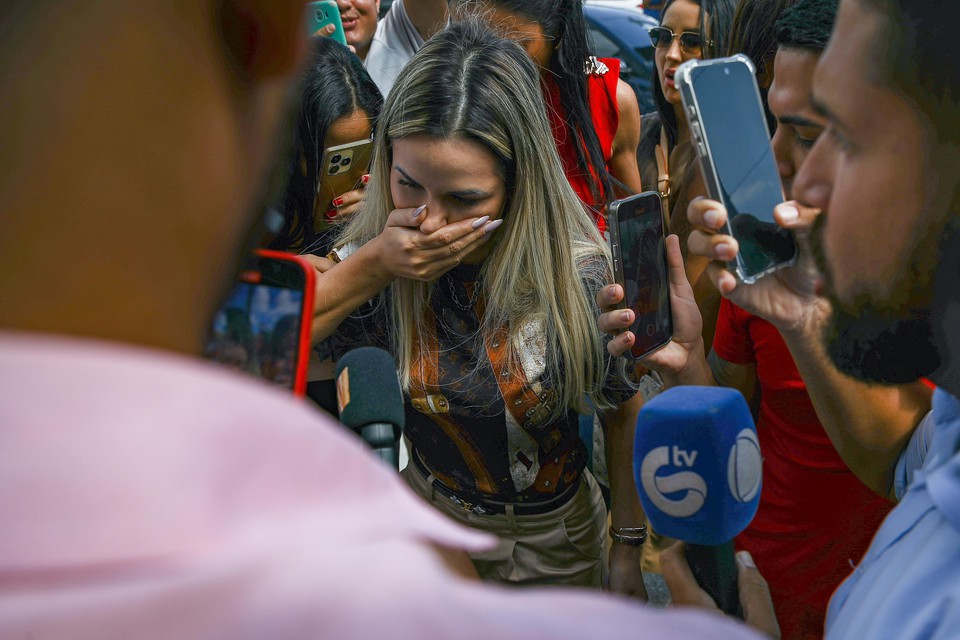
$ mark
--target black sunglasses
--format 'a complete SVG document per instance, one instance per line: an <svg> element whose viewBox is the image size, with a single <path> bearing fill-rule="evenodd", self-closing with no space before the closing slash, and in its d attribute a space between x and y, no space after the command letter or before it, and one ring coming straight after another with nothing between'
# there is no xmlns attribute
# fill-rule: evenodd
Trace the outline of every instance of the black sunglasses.
<svg viewBox="0 0 960 640"><path fill-rule="evenodd" d="M679 34L674 34L670 29L663 27L650 28L649 33L652 44L657 48L669 48L675 37L678 39L680 50L689 54L699 54L705 44L710 45L710 40L705 43L699 32L692 31L685 31Z"/></svg>

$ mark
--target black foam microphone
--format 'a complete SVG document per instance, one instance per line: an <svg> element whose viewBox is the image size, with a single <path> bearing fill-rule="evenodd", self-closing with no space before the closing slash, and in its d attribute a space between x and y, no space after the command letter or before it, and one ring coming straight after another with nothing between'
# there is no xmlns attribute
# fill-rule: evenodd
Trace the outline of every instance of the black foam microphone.
<svg viewBox="0 0 960 640"><path fill-rule="evenodd" d="M687 559L698 582L727 614L740 615L733 538L748 526L759 506L762 462L756 430L748 407L740 392L722 387L688 387L671 388L649 401L641 410L637 423L634 452L634 474L644 511L655 531L687 542Z"/></svg>
<svg viewBox="0 0 960 640"><path fill-rule="evenodd" d="M350 351L338 362L336 372L337 398L341 422L359 435L373 450L376 455L397 469L399 462L399 439L405 423L404 403L398 380L396 367L393 357L384 350L373 347L362 347Z"/></svg>

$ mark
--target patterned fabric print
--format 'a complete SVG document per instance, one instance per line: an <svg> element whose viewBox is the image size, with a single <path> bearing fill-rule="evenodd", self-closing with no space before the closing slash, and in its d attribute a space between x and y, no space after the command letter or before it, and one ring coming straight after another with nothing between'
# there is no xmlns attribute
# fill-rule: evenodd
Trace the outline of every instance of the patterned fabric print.
<svg viewBox="0 0 960 640"><path fill-rule="evenodd" d="M439 480L466 498L516 503L548 500L576 482L586 463L586 446L579 440L577 412L569 409L553 422L546 422L555 401L552 382L543 377L552 354L546 354L546 330L543 322L527 322L511 345L505 330L480 341L478 309L483 310L483 300L476 286L480 267L462 264L439 279L433 287L427 325L435 328L431 335L420 336L425 347L415 361L412 390L406 397L406 433L421 458ZM332 343L335 358L379 335L369 314L364 323L351 316L342 326ZM609 397L623 402L635 393L631 383L611 373L606 386ZM511 350L516 369L506 367ZM600 283L590 283L590 290L595 292Z"/></svg>

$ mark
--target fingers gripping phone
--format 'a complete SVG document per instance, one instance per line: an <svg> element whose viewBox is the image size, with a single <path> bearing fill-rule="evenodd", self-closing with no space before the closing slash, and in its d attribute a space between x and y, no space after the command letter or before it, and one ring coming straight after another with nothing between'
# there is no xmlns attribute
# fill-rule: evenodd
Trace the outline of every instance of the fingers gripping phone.
<svg viewBox="0 0 960 640"><path fill-rule="evenodd" d="M305 396L306 388L316 271L312 265L300 256L275 251L257 250L252 268L241 272L239 282L215 316L205 350L208 358L250 373L291 391L298 396Z"/></svg>
<svg viewBox="0 0 960 640"><path fill-rule="evenodd" d="M711 198L723 203L728 213L727 227L721 231L738 239L739 255L729 266L741 282L751 284L766 274L795 262L797 253L793 233L778 226L773 217L774 207L785 200L752 63L748 57L738 54L731 57L706 60L691 60L680 65L675 76L704 178Z"/></svg>
<svg viewBox="0 0 960 640"><path fill-rule="evenodd" d="M335 0L322 0L315 2L311 2L307 4L307 27L308 35L312 36L322 29L332 24L336 30L329 36L344 45L347 45L347 43L339 9Z"/></svg>
<svg viewBox="0 0 960 640"><path fill-rule="evenodd" d="M635 334L635 342L628 355L635 359L643 358L669 343L673 333L666 255L665 237L660 194L650 191L612 202L608 208L611 250L613 255L615 281L623 287L625 296L620 308L634 310L635 320L629 329Z"/></svg>
<svg viewBox="0 0 960 640"><path fill-rule="evenodd" d="M366 139L326 148L321 159L319 184L317 195L318 213L322 213L330 208L333 199L360 186L362 177L369 170L372 147L372 140ZM318 232L331 225L320 215L314 218Z"/></svg>

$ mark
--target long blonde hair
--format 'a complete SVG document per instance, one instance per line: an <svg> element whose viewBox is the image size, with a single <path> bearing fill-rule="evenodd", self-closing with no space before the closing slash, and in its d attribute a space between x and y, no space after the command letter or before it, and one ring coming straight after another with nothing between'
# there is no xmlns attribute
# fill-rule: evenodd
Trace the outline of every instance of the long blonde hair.
<svg viewBox="0 0 960 640"><path fill-rule="evenodd" d="M503 221L479 275L486 306L476 344L505 326L516 347L520 341L520 329L532 321L545 327L546 378L553 382L557 403L551 407L553 419L570 407L585 413L584 398L589 397L596 409L612 406L602 390L609 370L604 340L597 326L593 290L610 281L610 257L605 243L565 177L548 122L535 66L518 44L499 38L479 19L468 19L452 25L426 43L401 72L382 111L375 142L374 156L364 210L346 225L337 244L361 245L380 234L394 205L390 191L391 141L422 133L442 140L460 137L479 142L499 160L507 190ZM390 311L392 338L403 388L410 389L416 335L426 336L425 325L432 284L400 278L390 286Z"/></svg>

